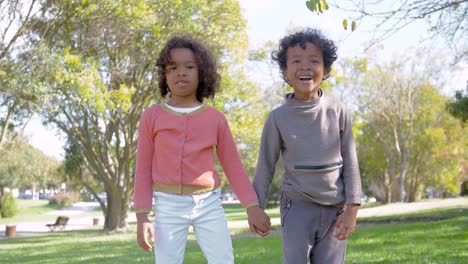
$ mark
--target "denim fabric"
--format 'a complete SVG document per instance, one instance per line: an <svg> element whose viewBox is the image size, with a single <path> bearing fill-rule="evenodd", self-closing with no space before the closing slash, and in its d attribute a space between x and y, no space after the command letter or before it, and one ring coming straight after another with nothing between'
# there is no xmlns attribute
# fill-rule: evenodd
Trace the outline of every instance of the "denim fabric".
<svg viewBox="0 0 468 264"><path fill-rule="evenodd" d="M155 260L157 264L182 264L183 262L188 232L190 226L192 226L199 245L203 253L209 264L225 264L234 263L232 243L220 197L221 195L221 188L206 193L195 195L179 195L156 192L153 193L155 214Z"/></svg>

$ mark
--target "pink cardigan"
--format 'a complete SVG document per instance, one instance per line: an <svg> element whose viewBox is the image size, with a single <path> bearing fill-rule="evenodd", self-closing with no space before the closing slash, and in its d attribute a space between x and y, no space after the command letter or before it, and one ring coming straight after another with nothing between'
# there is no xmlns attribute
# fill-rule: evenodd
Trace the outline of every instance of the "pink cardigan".
<svg viewBox="0 0 468 264"><path fill-rule="evenodd" d="M152 192L155 191L176 194L194 194L206 192L216 189L221 183L219 176L214 167L215 163L214 151L216 148L217 155L229 182L232 188L245 208L258 204L257 196L242 164L241 159L224 114L212 107L205 105L193 112L186 114L174 112L163 104L153 106L144 111L141 117L138 132L136 170L134 190L134 206L136 213L145 212L150 212L152 208Z"/></svg>

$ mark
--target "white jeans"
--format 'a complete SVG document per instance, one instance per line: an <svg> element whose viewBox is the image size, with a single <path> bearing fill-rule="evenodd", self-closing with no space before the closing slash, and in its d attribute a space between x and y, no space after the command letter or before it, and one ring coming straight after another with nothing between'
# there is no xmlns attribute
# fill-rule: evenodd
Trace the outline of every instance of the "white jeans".
<svg viewBox="0 0 468 264"><path fill-rule="evenodd" d="M218 188L216 190L198 195L177 195L158 192L153 193L155 205L155 232L154 236L155 260L156 264L182 264L183 262L189 226L193 227L198 243L203 253L209 264L229 264L234 262L232 243L220 197L222 189Z"/></svg>

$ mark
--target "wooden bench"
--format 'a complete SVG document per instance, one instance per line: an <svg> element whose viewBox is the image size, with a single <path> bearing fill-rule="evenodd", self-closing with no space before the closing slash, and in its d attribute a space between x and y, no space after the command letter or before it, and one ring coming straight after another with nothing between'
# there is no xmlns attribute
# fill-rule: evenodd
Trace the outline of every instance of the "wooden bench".
<svg viewBox="0 0 468 264"><path fill-rule="evenodd" d="M64 230L68 222L69 218L70 217L63 216L59 216L56 220L54 224L46 224L47 227L53 232L59 230Z"/></svg>

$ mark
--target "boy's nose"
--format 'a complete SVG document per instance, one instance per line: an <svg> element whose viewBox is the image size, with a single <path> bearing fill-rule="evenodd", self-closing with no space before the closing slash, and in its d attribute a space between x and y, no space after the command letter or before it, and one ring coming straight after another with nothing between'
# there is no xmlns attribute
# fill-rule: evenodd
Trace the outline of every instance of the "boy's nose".
<svg viewBox="0 0 468 264"><path fill-rule="evenodd" d="M300 64L300 69L303 70L310 70L311 68L311 67L310 63L306 62L304 62Z"/></svg>

